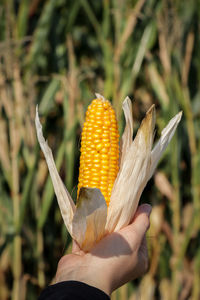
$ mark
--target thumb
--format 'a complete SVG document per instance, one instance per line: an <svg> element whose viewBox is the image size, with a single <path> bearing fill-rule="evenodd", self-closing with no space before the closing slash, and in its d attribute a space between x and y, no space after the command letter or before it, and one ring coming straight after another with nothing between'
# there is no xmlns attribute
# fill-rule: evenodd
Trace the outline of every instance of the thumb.
<svg viewBox="0 0 200 300"><path fill-rule="evenodd" d="M135 232L137 234L138 242L142 242L144 236L150 225L150 221L149 219L151 212L152 208L151 205L147 204L143 204L138 207L138 208L131 224L130 223L131 230Z"/></svg>
<svg viewBox="0 0 200 300"><path fill-rule="evenodd" d="M121 232L130 245L135 245L140 246L142 242L146 232L148 230L150 223L149 218L151 211L152 207L148 204L142 204L144 205L140 205L138 208L131 224L121 230Z"/></svg>

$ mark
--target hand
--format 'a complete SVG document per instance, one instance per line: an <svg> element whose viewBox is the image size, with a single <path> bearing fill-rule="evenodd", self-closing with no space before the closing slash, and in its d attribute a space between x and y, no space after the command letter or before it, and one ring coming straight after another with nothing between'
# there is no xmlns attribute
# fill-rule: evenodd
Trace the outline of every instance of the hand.
<svg viewBox="0 0 200 300"><path fill-rule="evenodd" d="M104 238L97 244L93 247L89 253L85 253L74 243L72 251L72 254L63 256L59 261L56 275L54 283L71 280L80 281L100 289L109 295L116 289L129 281L137 278L144 274L148 267L148 257L145 234L149 227L149 216L151 212L151 206L147 204L140 205L131 224L117 232L110 234Z"/></svg>

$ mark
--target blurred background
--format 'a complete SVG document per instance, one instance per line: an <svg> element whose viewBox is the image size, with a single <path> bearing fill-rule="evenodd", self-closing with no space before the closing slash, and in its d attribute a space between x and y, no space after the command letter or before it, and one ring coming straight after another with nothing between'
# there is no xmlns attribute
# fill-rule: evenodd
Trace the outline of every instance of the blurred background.
<svg viewBox="0 0 200 300"><path fill-rule="evenodd" d="M148 233L148 242L150 261L149 271L143 278L130 283L113 293L112 300L149 300L154 299L171 300L200 299L200 90L200 2L196 0L75 0L1 0L0 5L0 300L36 299L40 292L53 278L59 258L71 250L71 240L64 226L58 207L44 157L37 142L34 121L36 104L38 104L45 135L53 152L58 170L69 191L75 200L78 175L80 136L86 108L97 92L111 100L116 110L121 134L124 126L124 119L121 108L122 102L127 94L133 101L134 131L135 133L145 113L153 102L157 105L156 140L171 117L182 109L183 117L176 134L161 161L154 176L148 184L140 201L150 203L153 207L150 229Z"/></svg>

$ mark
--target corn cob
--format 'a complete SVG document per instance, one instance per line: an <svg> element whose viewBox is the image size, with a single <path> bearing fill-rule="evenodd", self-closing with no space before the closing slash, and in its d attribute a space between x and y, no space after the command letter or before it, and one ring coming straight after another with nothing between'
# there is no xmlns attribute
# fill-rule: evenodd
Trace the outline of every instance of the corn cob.
<svg viewBox="0 0 200 300"><path fill-rule="evenodd" d="M119 138L118 127L115 112L108 100L100 99L99 98L93 100L91 104L90 104L86 113L86 119L83 128L81 139L81 149L79 173L79 179L77 197L79 194L81 187L99 188L101 191L105 199L108 207L114 182L118 173L119 165Z"/></svg>

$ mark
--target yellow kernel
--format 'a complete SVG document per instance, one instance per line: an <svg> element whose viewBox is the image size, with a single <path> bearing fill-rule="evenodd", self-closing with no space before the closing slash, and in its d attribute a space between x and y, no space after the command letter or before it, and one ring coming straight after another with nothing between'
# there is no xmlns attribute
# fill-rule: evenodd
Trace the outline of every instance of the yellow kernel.
<svg viewBox="0 0 200 300"><path fill-rule="evenodd" d="M90 180L94 182L99 183L99 178L94 176L98 173L94 173L93 175L92 173L92 176Z"/></svg>
<svg viewBox="0 0 200 300"><path fill-rule="evenodd" d="M92 136L93 139L99 140L100 139L100 135L96 133L93 133ZM95 141L94 140L94 142L95 142Z"/></svg>
<svg viewBox="0 0 200 300"><path fill-rule="evenodd" d="M113 150L112 153L110 150L109 155L109 159L113 161L114 162L118 160L118 156L120 155L118 155L114 153L113 154Z"/></svg>
<svg viewBox="0 0 200 300"><path fill-rule="evenodd" d="M103 105L104 109L108 109L109 107L109 103L107 101L103 103Z"/></svg>
<svg viewBox="0 0 200 300"><path fill-rule="evenodd" d="M99 139L93 139L93 143L96 144L98 144L102 141Z"/></svg>
<svg viewBox="0 0 200 300"><path fill-rule="evenodd" d="M102 116L103 108L101 111L98 107L98 109L95 114L97 116Z"/></svg>
<svg viewBox="0 0 200 300"><path fill-rule="evenodd" d="M102 122L102 118L104 118L100 115L96 115L95 120L97 121L95 122L100 121Z"/></svg>
<svg viewBox="0 0 200 300"><path fill-rule="evenodd" d="M104 147L99 151L102 153L104 153L102 154L108 153L108 149L106 147L105 149L105 144Z"/></svg>
<svg viewBox="0 0 200 300"><path fill-rule="evenodd" d="M98 189L98 187L97 183L92 181L92 182L89 183L90 187L97 187Z"/></svg>
<svg viewBox="0 0 200 300"><path fill-rule="evenodd" d="M103 122L103 120L101 119L95 121L96 126L102 126Z"/></svg>
<svg viewBox="0 0 200 300"><path fill-rule="evenodd" d="M114 146L115 145L112 145L109 150L110 150L109 153L110 156L115 156L116 157L119 147L118 145Z"/></svg>
<svg viewBox="0 0 200 300"><path fill-rule="evenodd" d="M87 147L92 147L93 144L91 140L87 140Z"/></svg>
<svg viewBox="0 0 200 300"><path fill-rule="evenodd" d="M100 153L99 153L95 151L95 154L93 154L93 158L96 159L100 159L101 156Z"/></svg>
<svg viewBox="0 0 200 300"><path fill-rule="evenodd" d="M85 169L88 168L89 170L92 166L92 163L90 162L91 163L87 163L85 167Z"/></svg>
<svg viewBox="0 0 200 300"><path fill-rule="evenodd" d="M106 176L101 176L100 179L101 177L101 182L104 181L106 181L107 183L108 177Z"/></svg>
<svg viewBox="0 0 200 300"><path fill-rule="evenodd" d="M86 158L85 161L86 165L87 164L91 163L91 158Z"/></svg>
<svg viewBox="0 0 200 300"><path fill-rule="evenodd" d="M110 143L104 143L104 147L106 148L110 148Z"/></svg>
<svg viewBox="0 0 200 300"><path fill-rule="evenodd" d="M116 124L112 124L111 128L110 129L111 132L117 132L118 134L118 128Z"/></svg>
<svg viewBox="0 0 200 300"><path fill-rule="evenodd" d="M91 147L87 145L85 151L86 149L86 153L90 152L90 153L95 150L91 150L93 149Z"/></svg>
<svg viewBox="0 0 200 300"><path fill-rule="evenodd" d="M84 179L83 182L83 186L87 186L85 185L89 184L89 179Z"/></svg>
<svg viewBox="0 0 200 300"><path fill-rule="evenodd" d="M101 156L102 159L108 159L108 154L106 154L102 153Z"/></svg>
<svg viewBox="0 0 200 300"><path fill-rule="evenodd" d="M114 175L115 177L118 172L119 171L115 168L111 168L113 169L109 168L109 175L111 176Z"/></svg>
<svg viewBox="0 0 200 300"><path fill-rule="evenodd" d="M111 137L117 137L117 135L116 131L111 131L110 133Z"/></svg>
<svg viewBox="0 0 200 300"><path fill-rule="evenodd" d="M107 165L109 164L109 160L108 156L103 159L102 157L101 162L102 165L108 164Z"/></svg>
<svg viewBox="0 0 200 300"><path fill-rule="evenodd" d="M108 120L106 120L105 119L104 124L105 127L109 127L111 124L112 123Z"/></svg>
<svg viewBox="0 0 200 300"><path fill-rule="evenodd" d="M113 185L115 180L115 177L108 177L108 183Z"/></svg>
<svg viewBox="0 0 200 300"><path fill-rule="evenodd" d="M92 126L93 124L94 122L95 124L95 116L94 115L90 115L89 121Z"/></svg>
<svg viewBox="0 0 200 300"><path fill-rule="evenodd" d="M110 179L115 178L117 174L117 172L111 172L109 171L108 175Z"/></svg>
<svg viewBox="0 0 200 300"><path fill-rule="evenodd" d="M110 159L115 160L116 159L117 151L116 153L115 149L110 149L109 154Z"/></svg>
<svg viewBox="0 0 200 300"><path fill-rule="evenodd" d="M101 168L101 167L100 163L98 164L93 164L93 166L98 172Z"/></svg>
<svg viewBox="0 0 200 300"><path fill-rule="evenodd" d="M104 198L108 207L109 204L109 198L108 194L104 194Z"/></svg>
<svg viewBox="0 0 200 300"><path fill-rule="evenodd" d="M108 191L107 190L107 186L100 186L100 190L104 192Z"/></svg>
<svg viewBox="0 0 200 300"><path fill-rule="evenodd" d="M96 150L94 149L92 150L90 150L90 153L93 157L96 152Z"/></svg>
<svg viewBox="0 0 200 300"><path fill-rule="evenodd" d="M105 111L103 115L105 121L106 120L110 120L110 115L109 111Z"/></svg>
<svg viewBox="0 0 200 300"><path fill-rule="evenodd" d="M87 138L87 142L86 140L87 143L93 140L92 135L88 135Z"/></svg>
<svg viewBox="0 0 200 300"><path fill-rule="evenodd" d="M103 180L99 181L99 185L104 186L104 185L108 185L109 183L107 179L103 181L101 181Z"/></svg>
<svg viewBox="0 0 200 300"><path fill-rule="evenodd" d="M109 139L109 132L105 132L101 134L101 138L103 139L106 138L104 139Z"/></svg>
<svg viewBox="0 0 200 300"><path fill-rule="evenodd" d="M99 164L100 163L100 159L93 159L93 163L95 164Z"/></svg>
<svg viewBox="0 0 200 300"><path fill-rule="evenodd" d="M100 175L103 175L104 176L108 174L108 171L104 169L101 169L100 171Z"/></svg>
<svg viewBox="0 0 200 300"><path fill-rule="evenodd" d="M89 127L88 125L87 131L88 133L93 131L93 127L90 125Z"/></svg>
<svg viewBox="0 0 200 300"><path fill-rule="evenodd" d="M102 170L109 170L109 166L107 165L103 165L101 166Z"/></svg>
<svg viewBox="0 0 200 300"><path fill-rule="evenodd" d="M100 143L96 145L96 150L99 151L103 148L103 144L101 143Z"/></svg>
<svg viewBox="0 0 200 300"><path fill-rule="evenodd" d="M90 174L84 174L84 180L82 181L86 181L90 179Z"/></svg>
<svg viewBox="0 0 200 300"><path fill-rule="evenodd" d="M95 131L95 133L100 134L102 133L102 129L101 128L97 128Z"/></svg>
<svg viewBox="0 0 200 300"><path fill-rule="evenodd" d="M105 144L109 144L110 146L110 139L104 139L106 138L102 139L102 143ZM108 147L109 147L109 146L108 145Z"/></svg>

